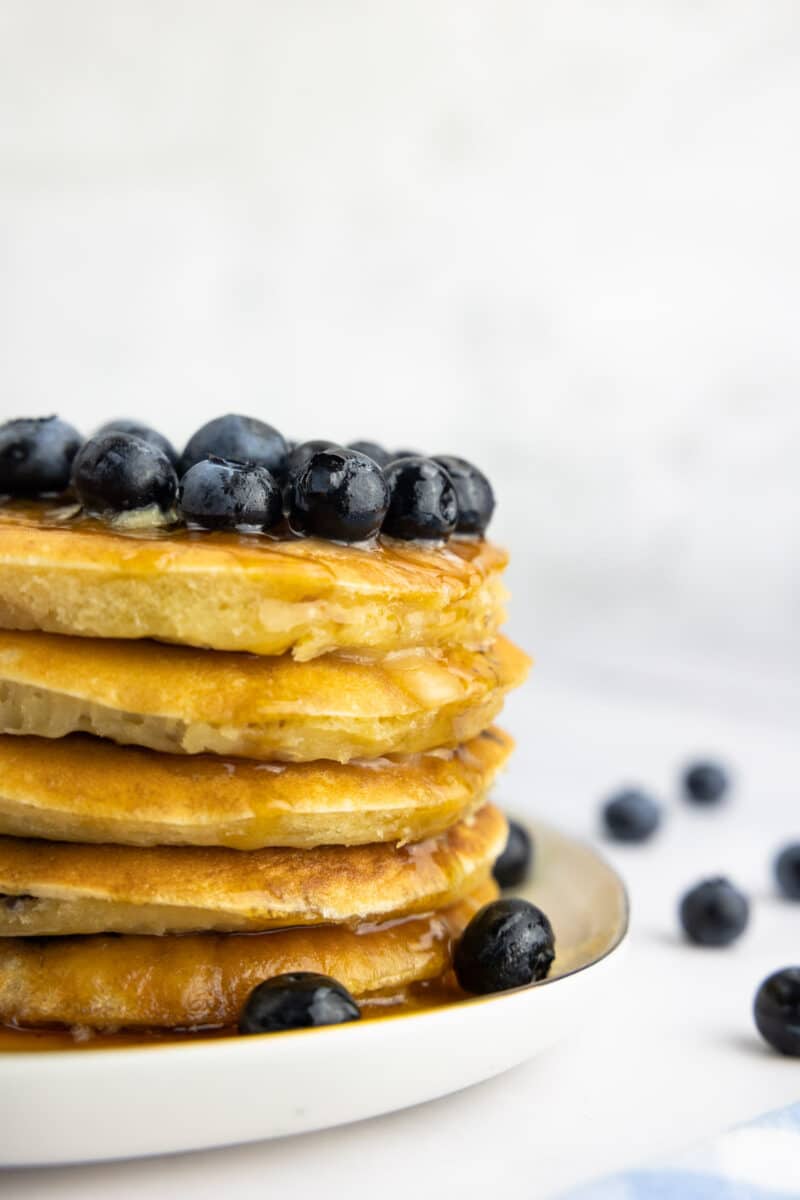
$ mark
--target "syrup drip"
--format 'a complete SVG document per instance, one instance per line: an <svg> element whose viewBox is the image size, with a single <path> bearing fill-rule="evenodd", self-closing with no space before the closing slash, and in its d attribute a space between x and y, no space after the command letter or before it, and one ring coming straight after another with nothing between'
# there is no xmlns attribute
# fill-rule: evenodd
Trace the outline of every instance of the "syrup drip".
<svg viewBox="0 0 800 1200"><path fill-rule="evenodd" d="M75 1052L98 1050L107 1051L124 1048L151 1048L160 1046L224 1040L240 1036L234 1028L226 1027L185 1030L133 1030L113 1032L100 1032L83 1029L40 1028L36 1029L0 1025L0 1053ZM391 994L377 994L363 998L359 1001L363 1020L377 1020L423 1012L455 1003L465 998L451 976L412 985Z"/></svg>

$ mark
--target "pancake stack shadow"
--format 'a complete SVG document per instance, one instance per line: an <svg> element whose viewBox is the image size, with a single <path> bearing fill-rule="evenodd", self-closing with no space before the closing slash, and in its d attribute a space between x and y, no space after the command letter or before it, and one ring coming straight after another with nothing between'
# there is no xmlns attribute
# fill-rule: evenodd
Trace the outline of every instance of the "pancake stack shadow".
<svg viewBox="0 0 800 1200"><path fill-rule="evenodd" d="M490 871L508 835L504 817L486 800L492 781L511 750L511 740L493 724L509 689L523 682L527 657L500 634L504 556L487 542L455 540L443 547L344 547L309 539L288 542L226 534L119 532L86 520L62 522L42 503L4 508L0 522L0 1022L27 1027L163 1030L235 1026L252 987L288 971L318 971L341 982L363 1006L423 1003L425 985L446 986L453 942L479 907L498 894Z"/></svg>

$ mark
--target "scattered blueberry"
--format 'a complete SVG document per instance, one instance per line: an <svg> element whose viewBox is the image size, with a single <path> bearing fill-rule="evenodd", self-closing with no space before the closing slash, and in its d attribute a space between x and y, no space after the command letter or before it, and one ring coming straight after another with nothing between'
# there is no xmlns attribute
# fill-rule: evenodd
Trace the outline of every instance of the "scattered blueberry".
<svg viewBox="0 0 800 1200"><path fill-rule="evenodd" d="M241 527L272 528L282 517L282 502L280 489L271 473L264 467L231 462L211 457L196 464L186 472L179 485L179 503L186 522L208 529L233 529Z"/></svg>
<svg viewBox="0 0 800 1200"><path fill-rule="evenodd" d="M169 440L159 432L151 427L132 419L120 418L105 423L96 431L96 435L111 432L120 432L133 435L161 450L177 468L179 457L175 448Z"/></svg>
<svg viewBox="0 0 800 1200"><path fill-rule="evenodd" d="M485 475L476 467L466 460L455 456L443 455L434 458L448 473L455 489L458 506L457 532L471 534L483 534L491 519L495 506L495 499L492 487Z"/></svg>
<svg viewBox="0 0 800 1200"><path fill-rule="evenodd" d="M693 803L704 805L717 803L723 798L729 787L729 778L727 773L720 765L710 762L700 762L689 767L685 772L683 781L687 799Z"/></svg>
<svg viewBox="0 0 800 1200"><path fill-rule="evenodd" d="M128 434L110 432L93 437L82 445L73 463L72 482L80 500L89 512L101 515L144 508L154 504L166 512L173 507L177 491L177 476L171 463L163 452L139 438Z"/></svg>
<svg viewBox="0 0 800 1200"><path fill-rule="evenodd" d="M359 441L348 444L348 448L365 455L373 460L381 467L385 467L394 456L389 453L385 448L375 442L365 441Z"/></svg>
<svg viewBox="0 0 800 1200"><path fill-rule="evenodd" d="M287 475L290 479L302 469L316 452L338 446L334 441L317 439L297 444L290 450L287 460Z"/></svg>
<svg viewBox="0 0 800 1200"><path fill-rule="evenodd" d="M607 834L616 841L635 843L646 841L655 833L661 822L661 809L654 799L646 793L635 789L629 789L616 794L607 801L603 809L603 820Z"/></svg>
<svg viewBox="0 0 800 1200"><path fill-rule="evenodd" d="M399 449L388 453L390 462L394 462L400 459L409 458L425 458L426 456L421 451L413 449Z"/></svg>
<svg viewBox="0 0 800 1200"><path fill-rule="evenodd" d="M698 884L683 897L680 906L680 919L686 934L691 941L699 945L710 946L724 946L734 942L744 931L749 921L749 902L747 897L725 878L713 878Z"/></svg>
<svg viewBox="0 0 800 1200"><path fill-rule="evenodd" d="M465 991L477 994L488 994L528 984L545 978L555 957L554 936L549 920L541 910L524 899L502 899L487 904L469 922L456 947L454 958L454 968L459 983Z"/></svg>
<svg viewBox="0 0 800 1200"><path fill-rule="evenodd" d="M454 531L459 516L455 489L446 470L433 460L420 457L408 457L391 462L385 472L390 494L389 508L382 528L385 533L398 539L442 539Z"/></svg>
<svg viewBox="0 0 800 1200"><path fill-rule="evenodd" d="M346 542L364 541L377 533L386 514L388 503L388 490L382 470L373 460L352 450L334 448L315 452L301 471L292 477L289 484L288 505L290 526L298 533Z"/></svg>
<svg viewBox="0 0 800 1200"><path fill-rule="evenodd" d="M360 1019L361 1014L357 1003L344 986L328 976L311 972L295 972L276 976L261 983L250 993L239 1021L239 1031L243 1034L275 1033L295 1029L336 1025Z"/></svg>
<svg viewBox="0 0 800 1200"><path fill-rule="evenodd" d="M184 473L197 462L212 456L227 460L265 466L278 479L282 478L286 470L287 450L286 442L278 430L255 418L234 414L228 414L209 422L196 431L189 440L184 450L181 461L181 472Z"/></svg>
<svg viewBox="0 0 800 1200"><path fill-rule="evenodd" d="M493 873L496 882L503 888L516 887L525 881L529 876L533 855L533 845L530 835L524 826L509 819L509 833L505 848L494 864Z"/></svg>
<svg viewBox="0 0 800 1200"><path fill-rule="evenodd" d="M63 491L69 486L72 463L82 441L81 435L70 425L55 416L41 418L22 418L9 421L0 426L0 492L16 496L32 496Z"/></svg>
<svg viewBox="0 0 800 1200"><path fill-rule="evenodd" d="M761 984L756 994L754 1005L755 1023L762 1037L772 1046L783 1054L800 1057L800 967L789 967L775 972Z"/></svg>
<svg viewBox="0 0 800 1200"><path fill-rule="evenodd" d="M800 843L794 843L786 846L777 857L774 868L777 882L782 893L788 898L795 900L800 900Z"/></svg>

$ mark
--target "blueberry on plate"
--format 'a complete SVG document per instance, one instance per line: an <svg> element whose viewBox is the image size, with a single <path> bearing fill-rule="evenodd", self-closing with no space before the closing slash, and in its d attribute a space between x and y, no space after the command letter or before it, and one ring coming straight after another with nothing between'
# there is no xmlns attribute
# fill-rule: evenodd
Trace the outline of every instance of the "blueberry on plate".
<svg viewBox="0 0 800 1200"><path fill-rule="evenodd" d="M153 428L135 420L124 418L119 418L105 423L96 431L96 435L111 432L119 432L133 435L161 450L177 468L179 457L175 448L165 436Z"/></svg>
<svg viewBox="0 0 800 1200"><path fill-rule="evenodd" d="M690 802L700 805L713 805L722 800L729 788L729 778L727 772L718 764L711 762L699 762L690 766L684 773L683 781L686 797Z"/></svg>
<svg viewBox="0 0 800 1200"><path fill-rule="evenodd" d="M361 1013L357 1003L344 986L328 976L311 972L294 972L273 977L259 984L249 995L239 1020L239 1032L243 1034L275 1033L296 1029L336 1025L360 1019Z"/></svg>
<svg viewBox="0 0 800 1200"><path fill-rule="evenodd" d="M525 827L516 821L509 820L509 833L505 848L495 862L493 869L493 876L500 887L509 888L518 886L529 877L533 856L533 844L530 835Z"/></svg>
<svg viewBox="0 0 800 1200"><path fill-rule="evenodd" d="M232 529L248 527L266 530L272 528L282 517L282 501L280 488L271 473L265 467L229 462L213 457L196 464L187 471L180 482L178 496L182 514L187 523L207 529Z"/></svg>
<svg viewBox="0 0 800 1200"><path fill-rule="evenodd" d="M495 499L492 487L485 475L476 467L468 461L458 457L440 454L433 459L446 470L455 488L458 508L457 532L468 534L483 534L491 519L495 508Z"/></svg>
<svg viewBox="0 0 800 1200"><path fill-rule="evenodd" d="M655 833L661 822L661 809L654 799L646 793L637 789L626 789L612 796L605 804L602 811L603 822L607 835L618 842L638 843L647 840Z"/></svg>
<svg viewBox="0 0 800 1200"><path fill-rule="evenodd" d="M315 452L302 470L290 479L288 491L288 509L290 526L297 533L350 543L366 540L379 531L388 507L388 490L382 470L373 460L352 450L330 448Z"/></svg>
<svg viewBox="0 0 800 1200"><path fill-rule="evenodd" d="M82 441L81 435L70 425L55 416L40 418L22 418L9 421L0 426L0 493L23 497L62 492L69 485L72 463Z"/></svg>
<svg viewBox="0 0 800 1200"><path fill-rule="evenodd" d="M555 956L554 936L549 920L540 909L523 899L500 899L484 906L470 921L457 944L454 956L454 968L459 984L465 991L475 994L487 994L506 990L544 979L548 973Z"/></svg>
<svg viewBox="0 0 800 1200"><path fill-rule="evenodd" d="M385 472L390 495L389 506L383 526L383 532L398 539L443 539L455 530L458 518L458 505L454 486L445 469L431 459L419 457L400 458L390 463Z"/></svg>
<svg viewBox="0 0 800 1200"><path fill-rule="evenodd" d="M337 447L336 443L331 440L316 439L297 444L288 453L286 473L289 479L303 469L314 454L319 451Z"/></svg>
<svg viewBox="0 0 800 1200"><path fill-rule="evenodd" d="M785 897L795 900L800 900L800 842L787 845L779 854L775 861L774 869L776 878L779 888Z"/></svg>
<svg viewBox="0 0 800 1200"><path fill-rule="evenodd" d="M287 446L282 434L275 428L255 418L234 414L228 414L206 423L192 435L185 447L181 460L181 473L185 473L195 463L212 456L226 460L265 466L278 479L282 478L286 470Z"/></svg>
<svg viewBox="0 0 800 1200"><path fill-rule="evenodd" d="M82 445L73 463L72 482L82 504L91 514L106 515L140 509L155 505L166 513L173 507L177 492L177 476L172 464L164 453L156 447L130 434L110 432L93 437Z"/></svg>
<svg viewBox="0 0 800 1200"><path fill-rule="evenodd" d="M367 441L357 441L349 444L347 448L365 455L373 460L381 467L385 467L394 456L378 443Z"/></svg>
<svg viewBox="0 0 800 1200"><path fill-rule="evenodd" d="M800 967L790 967L776 971L761 984L756 994L754 1005L754 1016L756 1025L763 1038L773 1047L785 1055L800 1057Z"/></svg>
<svg viewBox="0 0 800 1200"><path fill-rule="evenodd" d="M680 906L680 921L689 940L698 945L720 947L730 944L740 937L746 928L749 920L749 899L726 878L713 878L700 883L683 896Z"/></svg>

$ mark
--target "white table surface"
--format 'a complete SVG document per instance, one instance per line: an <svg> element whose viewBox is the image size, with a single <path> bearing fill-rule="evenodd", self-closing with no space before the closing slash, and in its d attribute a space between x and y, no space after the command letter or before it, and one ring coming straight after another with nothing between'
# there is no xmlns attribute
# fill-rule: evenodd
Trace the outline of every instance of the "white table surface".
<svg viewBox="0 0 800 1200"><path fill-rule="evenodd" d="M589 1011L570 1039L529 1064L452 1097L356 1125L278 1142L128 1163L7 1172L0 1180L4 1197L69 1198L187 1195L196 1200L285 1194L297 1200L351 1194L388 1198L423 1195L549 1197L588 1179L680 1149L758 1113L800 1099L800 1063L769 1053L754 1033L750 1011L755 988L772 969L800 961L800 908L775 898L768 868L774 850L788 837L800 838L800 751L797 744L798 696L785 682L716 676L670 668L652 674L603 670L562 660L557 668L540 664L526 688L510 702L506 723L518 738L518 751L499 789L499 799L512 810L536 812L583 836L593 835L597 803L605 792L629 781L646 783L672 802L668 824L649 848L603 848L629 881L633 905L632 933L614 993L600 1010ZM690 949L678 938L674 909L682 889L702 876L725 871L749 890L755 903L750 930L737 947L719 952ZM736 794L722 812L696 812L674 798L674 778L681 763L695 752L715 753L737 769ZM97 1139L103 1142L101 1103Z"/></svg>

